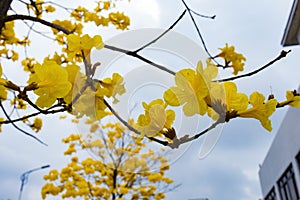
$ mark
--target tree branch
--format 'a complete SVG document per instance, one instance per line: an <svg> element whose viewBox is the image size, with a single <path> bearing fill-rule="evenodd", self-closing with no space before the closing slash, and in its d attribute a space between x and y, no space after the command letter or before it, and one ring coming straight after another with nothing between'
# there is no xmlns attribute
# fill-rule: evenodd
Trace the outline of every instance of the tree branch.
<svg viewBox="0 0 300 200"><path fill-rule="evenodd" d="M46 146L49 146L41 140L35 136L23 130L17 126L16 126L14 122L12 122L10 118L3 105L2 104L1 100L0 102L0 106L4 114L8 120L9 120L13 127L14 127L21 132L30 137L34 139L40 143Z"/></svg>
<svg viewBox="0 0 300 200"><path fill-rule="evenodd" d="M123 53L130 56L134 57L138 59L155 67L170 74L174 75L177 74L173 71L165 67L150 60L141 56L133 51L122 49L118 47L111 46L106 44L104 47L111 50Z"/></svg>
<svg viewBox="0 0 300 200"><path fill-rule="evenodd" d="M192 14L192 13L196 13L190 9L186 3L185 0L181 0L189 14L189 15L196 30L200 40L206 53L208 54L208 56L218 64L218 63L210 53L207 47L203 37L197 24Z"/></svg>
<svg viewBox="0 0 300 200"><path fill-rule="evenodd" d="M285 57L286 57L287 54L291 52L291 50L287 51L282 50L280 54L274 59L265 65L261 67L260 68L253 71L252 72L241 75L228 78L223 79L215 80L215 82L221 82L230 81L246 77L251 76L265 69L273 64L278 61Z"/></svg>
<svg viewBox="0 0 300 200"><path fill-rule="evenodd" d="M214 128L219 124L221 123L220 121L216 121L216 122L211 125L211 126L199 133L191 137L188 136L190 135L186 135L178 139L176 136L173 140L173 143L169 143L168 146L172 148L172 149L177 148L182 144L189 142L190 142L197 139L201 136L205 134Z"/></svg>
<svg viewBox="0 0 300 200"><path fill-rule="evenodd" d="M139 135L141 135L141 132L140 132L133 127L126 121L112 108L108 102L104 99L104 103L116 118L125 126L131 131ZM168 141L163 141L158 139L154 137L152 137L144 136L147 137L149 139L162 145L165 146L169 145Z"/></svg>
<svg viewBox="0 0 300 200"><path fill-rule="evenodd" d="M4 27L5 21L3 20L7 14L8 11L12 2L12 0L0 0L0 36L1 34L2 28Z"/></svg>
<svg viewBox="0 0 300 200"><path fill-rule="evenodd" d="M71 34L72 32L58 25L47 21L40 18L27 15L23 15L15 14L16 15L11 15L7 16L3 19L4 23L7 22L17 20L28 20L40 23L44 25L55 29L59 31L61 31L66 34Z"/></svg>
<svg viewBox="0 0 300 200"><path fill-rule="evenodd" d="M144 49L152 44L154 44L156 42L171 30L175 27L178 22L182 19L185 14L187 10L184 10L183 12L175 22L166 30L156 38L153 40L149 42L143 46L138 49L134 51L134 53L138 53L140 51Z"/></svg>

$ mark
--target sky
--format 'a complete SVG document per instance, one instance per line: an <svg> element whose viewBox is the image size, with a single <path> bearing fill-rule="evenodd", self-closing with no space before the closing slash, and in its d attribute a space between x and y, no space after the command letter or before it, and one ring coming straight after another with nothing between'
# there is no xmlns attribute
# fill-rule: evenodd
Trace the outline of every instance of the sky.
<svg viewBox="0 0 300 200"><path fill-rule="evenodd" d="M292 0L283 1L261 0L243 1L229 0L225 1L209 0L187 0L188 5L194 10L206 15L216 15L215 20L195 17L208 48L213 55L218 53L218 48L222 47L227 43L236 47L237 51L242 52L247 59L245 67L245 72L254 70L276 57L282 49L293 49L290 54L264 71L251 77L236 81L240 91L249 94L253 91L259 91L266 95L272 93L279 99L284 100L286 89L296 89L299 85L299 46L283 48L280 44L292 4ZM261 194L258 175L258 170L285 115L287 109L285 108L276 112L272 117L273 131L269 133L261 127L258 121L247 119L237 119L219 128L210 136L218 138L205 156L199 154L206 137L200 139L173 152L171 169L168 174L180 187L166 194L168 199L185 199L208 198L212 200L248 200L261 198ZM42 140L47 142L47 147L41 145L20 133L16 130L6 126L0 134L0 200L17 199L20 182L19 177L25 171L48 164L53 168L62 168L67 160L62 153L66 147L59 141L70 133L75 131L79 128L65 121L56 119L50 116L44 118L44 128L38 135ZM133 0L129 3L125 2L118 4L120 9L127 13L131 18L131 30L145 28L168 28L182 12L184 8L181 1L167 0L162 1L154 0ZM39 199L40 189L43 183L42 178L47 170L41 171L30 174L29 181L25 186L22 200ZM186 36L189 40L201 46L200 42L187 14L180 23L175 27L174 31ZM105 29L98 30L105 40L114 43L122 33L111 28ZM47 44L42 45L43 51L41 50L41 44L38 40L32 47L32 53L41 57L47 55ZM145 55L160 59L167 64L173 64L168 58L175 59L173 54L162 58L157 58L157 54L150 51L144 51ZM3 72L13 79L20 79L21 74L16 74L12 69ZM142 97L148 98L137 92L133 96L134 102L140 102ZM132 70L123 70L122 73L129 77L132 76ZM231 76L231 72L224 71L222 77ZM188 122L183 121L182 125L191 126ZM182 64L187 63L179 60L174 61ZM129 61L132 66L137 61ZM187 54L195 54L187 50ZM178 69L174 64L174 69Z"/></svg>

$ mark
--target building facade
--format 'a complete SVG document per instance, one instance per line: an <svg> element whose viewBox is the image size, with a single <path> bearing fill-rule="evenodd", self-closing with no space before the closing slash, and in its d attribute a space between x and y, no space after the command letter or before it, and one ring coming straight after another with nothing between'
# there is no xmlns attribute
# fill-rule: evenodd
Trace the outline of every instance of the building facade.
<svg viewBox="0 0 300 200"><path fill-rule="evenodd" d="M264 200L300 200L300 109L293 108L289 108L285 117L278 132L275 137L273 142L262 165L260 166L259 175L263 197Z"/></svg>
<svg viewBox="0 0 300 200"><path fill-rule="evenodd" d="M265 200L300 200L300 109L290 107L275 137L262 165L260 165L259 174L260 181L263 198ZM281 43L283 46L300 45L300 0L294 0ZM300 92L300 86L298 90Z"/></svg>
<svg viewBox="0 0 300 200"><path fill-rule="evenodd" d="M286 26L281 43L284 46L299 45L300 43L300 4L299 0L294 0L291 10Z"/></svg>

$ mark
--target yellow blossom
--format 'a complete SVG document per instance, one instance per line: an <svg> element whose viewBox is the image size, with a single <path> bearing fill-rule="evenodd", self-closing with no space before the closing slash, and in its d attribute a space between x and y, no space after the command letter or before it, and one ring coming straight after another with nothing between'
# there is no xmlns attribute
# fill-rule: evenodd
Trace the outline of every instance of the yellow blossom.
<svg viewBox="0 0 300 200"><path fill-rule="evenodd" d="M82 73L80 71L80 67L77 65L73 64L69 64L65 68L68 74L68 81L71 83L72 87L68 93L63 97L65 102L68 104L72 102L73 98L78 94L79 94L81 90L84 85L86 80L86 76Z"/></svg>
<svg viewBox="0 0 300 200"><path fill-rule="evenodd" d="M47 13L54 12L56 10L55 7L52 6L52 5L48 5L44 7L44 8Z"/></svg>
<svg viewBox="0 0 300 200"><path fill-rule="evenodd" d="M48 175L46 175L44 176L44 180L47 180L54 181L58 179L58 174L59 174L57 170L51 170Z"/></svg>
<svg viewBox="0 0 300 200"><path fill-rule="evenodd" d="M26 109L27 106L24 100L20 99L16 97L16 99L15 97L12 101L11 99L11 103L10 101L11 105L15 105L17 107L15 108L22 109Z"/></svg>
<svg viewBox="0 0 300 200"><path fill-rule="evenodd" d="M113 73L112 78L106 78L101 81L101 85L107 89L108 89L106 94L104 95L108 97L113 97L114 99L113 103L118 103L118 99L116 97L117 94L120 95L124 94L126 92L123 81L123 77L117 73Z"/></svg>
<svg viewBox="0 0 300 200"><path fill-rule="evenodd" d="M166 106L166 104L160 99L159 99L151 101L148 105L144 102L143 101L143 106L145 110L145 114L141 114L138 118L137 122L135 125L136 129L140 131L143 137L144 134L145 135L149 137L153 137L159 135L160 133L164 133L164 129L171 129L175 118L175 112L172 110L165 110Z"/></svg>
<svg viewBox="0 0 300 200"><path fill-rule="evenodd" d="M130 24L130 18L127 16L123 14L125 13L119 12L113 12L109 14L109 19L112 24L116 26L117 29L119 29L123 30L127 28Z"/></svg>
<svg viewBox="0 0 300 200"><path fill-rule="evenodd" d="M91 123L90 130L91 134L92 133L96 131L97 131L98 127L99 129L99 124L97 123L93 123L92 125Z"/></svg>
<svg viewBox="0 0 300 200"><path fill-rule="evenodd" d="M41 130L42 126L42 119L37 117L36 119L35 117L33 124L32 123L30 127L37 132Z"/></svg>
<svg viewBox="0 0 300 200"><path fill-rule="evenodd" d="M164 97L166 103L172 106L178 106L183 105L183 111L186 116L192 116L196 114L204 115L207 111L207 105L204 99L208 94L208 90L207 83L204 78L202 72L202 65L199 64L196 70L188 69L183 69L176 73L175 77L176 87L172 87L166 91L165 90Z"/></svg>
<svg viewBox="0 0 300 200"><path fill-rule="evenodd" d="M4 121L4 118L0 117L0 122L2 122ZM2 132L2 124L0 123L0 132Z"/></svg>
<svg viewBox="0 0 300 200"><path fill-rule="evenodd" d="M33 83L37 84L37 89L34 90L34 93L38 95L39 97L36 102L36 105L42 107L42 108L46 107L50 107L55 102L57 98L61 98L65 96L70 90L72 85L68 80L68 74L65 68L63 68L54 62L52 61L45 61L42 65L38 64L38 63L34 65L34 69L35 73L31 74L27 84L33 84Z"/></svg>
<svg viewBox="0 0 300 200"><path fill-rule="evenodd" d="M210 106L208 110L208 114L211 118L215 120L219 119L219 116L225 117L226 113L226 112L237 111L242 111L248 108L248 98L246 94L240 93L237 92L237 88L235 83L231 82L226 82L221 84L219 83L215 83L211 85L210 92L209 96L205 99L206 101Z"/></svg>
<svg viewBox="0 0 300 200"><path fill-rule="evenodd" d="M7 92L5 86L7 81L5 79L1 78L2 74L2 67L0 63L0 101L7 99Z"/></svg>
<svg viewBox="0 0 300 200"><path fill-rule="evenodd" d="M75 152L76 152L75 145L76 144L72 143L68 146L70 147L64 152L64 155L70 155Z"/></svg>
<svg viewBox="0 0 300 200"><path fill-rule="evenodd" d="M244 69L244 61L246 61L246 59L242 54L235 52L235 50L234 46L228 46L227 42L226 45L224 48L220 48L221 52L222 53L218 54L218 57L222 57L225 61L225 67L231 67L234 69L233 74L236 75L239 71L243 71Z"/></svg>
<svg viewBox="0 0 300 200"><path fill-rule="evenodd" d="M287 104L289 105L296 108L300 108L300 94L296 91L287 91L286 94L287 101L291 103Z"/></svg>
<svg viewBox="0 0 300 200"><path fill-rule="evenodd" d="M265 98L263 95L257 92L253 92L250 97L250 103L252 106L252 107L246 110L238 112L237 114L239 117L248 118L254 118L260 121L261 125L266 129L271 132L272 128L271 122L269 118L273 113L276 109L277 102L275 99L271 99L266 102L267 103L264 102Z"/></svg>
<svg viewBox="0 0 300 200"><path fill-rule="evenodd" d="M75 56L77 54L75 53L80 53L80 55L82 50L86 59L89 59L89 55L92 48L95 47L98 49L100 49L104 47L104 44L102 40L102 37L99 35L94 36L93 38L86 34L80 37L79 35L73 34L69 34L67 37L68 45L68 49L70 52L68 53L68 57L71 58Z"/></svg>

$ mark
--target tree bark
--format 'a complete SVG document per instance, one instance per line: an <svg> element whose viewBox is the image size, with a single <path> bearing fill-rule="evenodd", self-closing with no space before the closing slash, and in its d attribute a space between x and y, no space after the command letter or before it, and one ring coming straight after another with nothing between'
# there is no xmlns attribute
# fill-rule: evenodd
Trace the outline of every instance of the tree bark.
<svg viewBox="0 0 300 200"><path fill-rule="evenodd" d="M6 16L11 4L13 0L0 0L0 34L1 36L1 32L3 27L5 23L4 20Z"/></svg>

